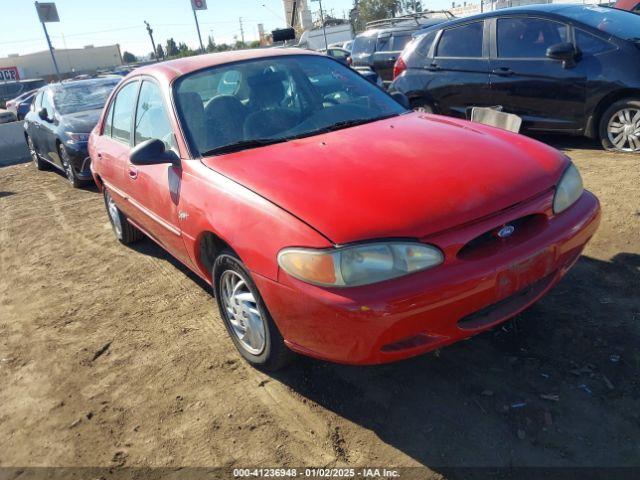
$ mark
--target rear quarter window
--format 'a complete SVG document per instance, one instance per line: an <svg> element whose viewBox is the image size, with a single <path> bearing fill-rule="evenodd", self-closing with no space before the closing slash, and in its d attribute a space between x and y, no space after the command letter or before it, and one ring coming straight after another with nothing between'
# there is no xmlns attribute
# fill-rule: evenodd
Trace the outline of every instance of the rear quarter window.
<svg viewBox="0 0 640 480"><path fill-rule="evenodd" d="M377 34L372 36L362 36L356 37L353 44L352 55L356 56L364 54L370 54L374 53L376 46L377 38Z"/></svg>
<svg viewBox="0 0 640 480"><path fill-rule="evenodd" d="M423 35L417 40L417 44L415 50L416 53L422 56L427 56L431 53L431 49L436 38L438 31L432 31Z"/></svg>

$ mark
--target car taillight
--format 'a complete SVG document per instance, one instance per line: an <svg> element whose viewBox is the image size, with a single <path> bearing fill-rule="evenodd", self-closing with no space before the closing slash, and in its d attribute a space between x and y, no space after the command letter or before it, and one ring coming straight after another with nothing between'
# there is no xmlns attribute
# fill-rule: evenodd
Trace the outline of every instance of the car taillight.
<svg viewBox="0 0 640 480"><path fill-rule="evenodd" d="M393 78L396 79L401 73L407 69L407 66L401 56L399 56L394 65L393 72Z"/></svg>

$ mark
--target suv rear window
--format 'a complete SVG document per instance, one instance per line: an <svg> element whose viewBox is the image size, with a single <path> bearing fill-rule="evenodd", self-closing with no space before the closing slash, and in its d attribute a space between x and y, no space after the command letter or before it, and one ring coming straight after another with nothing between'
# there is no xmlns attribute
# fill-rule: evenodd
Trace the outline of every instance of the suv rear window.
<svg viewBox="0 0 640 480"><path fill-rule="evenodd" d="M370 54L374 53L376 46L377 38L377 34L372 36L359 36L355 38L353 45L352 52L352 56L355 56L363 54Z"/></svg>
<svg viewBox="0 0 640 480"><path fill-rule="evenodd" d="M482 57L483 40L483 22L475 22L473 23L448 29L444 31L439 42L437 50L437 57L467 58L478 58Z"/></svg>

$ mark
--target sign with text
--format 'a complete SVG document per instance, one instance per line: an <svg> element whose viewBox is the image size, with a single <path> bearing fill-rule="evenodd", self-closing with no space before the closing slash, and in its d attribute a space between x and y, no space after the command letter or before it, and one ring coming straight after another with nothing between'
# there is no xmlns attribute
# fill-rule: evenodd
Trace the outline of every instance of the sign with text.
<svg viewBox="0 0 640 480"><path fill-rule="evenodd" d="M58 22L60 21L55 3L51 2L42 3L36 2L35 4L38 15L41 22L45 23L54 22Z"/></svg>
<svg viewBox="0 0 640 480"><path fill-rule="evenodd" d="M191 0L193 10L207 10L207 7L206 0Z"/></svg>
<svg viewBox="0 0 640 480"><path fill-rule="evenodd" d="M0 69L0 81L15 81L20 80L20 76L19 72L18 67L4 67Z"/></svg>

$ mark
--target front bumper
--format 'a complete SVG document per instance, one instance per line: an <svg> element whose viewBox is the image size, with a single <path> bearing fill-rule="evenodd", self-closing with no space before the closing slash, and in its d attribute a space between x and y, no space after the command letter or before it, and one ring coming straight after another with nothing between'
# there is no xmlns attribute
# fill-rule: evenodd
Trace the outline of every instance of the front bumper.
<svg viewBox="0 0 640 480"><path fill-rule="evenodd" d="M67 153L71 159L72 165L77 177L81 180L89 180L93 179L90 167L91 161L87 147L87 142L80 142L76 143L65 143L64 145Z"/></svg>
<svg viewBox="0 0 640 480"><path fill-rule="evenodd" d="M551 212L551 194L492 218L476 222L473 226L445 232L429 238L429 242L444 248L447 261L436 268L401 278L368 286L342 289L318 287L301 282L281 272L278 282L254 274L255 280L268 308L291 350L321 359L350 364L373 364L390 362L417 355L453 343L481 332L512 317L536 301L557 283L577 260L585 245L597 229L600 219L600 206L595 196L585 191L581 198L570 208L555 217ZM459 251L466 240L465 235L474 235L491 225L499 225L532 212L542 212L548 217L543 229L514 245L505 244L499 251L483 257L459 259L452 252Z"/></svg>

